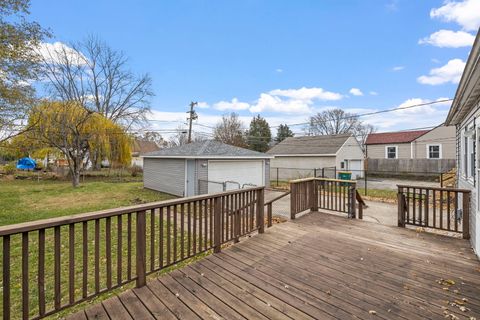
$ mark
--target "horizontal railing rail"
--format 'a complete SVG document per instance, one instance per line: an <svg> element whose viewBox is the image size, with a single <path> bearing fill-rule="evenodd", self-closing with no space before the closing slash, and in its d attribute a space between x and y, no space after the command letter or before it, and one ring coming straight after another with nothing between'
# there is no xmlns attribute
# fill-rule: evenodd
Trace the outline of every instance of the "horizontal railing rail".
<svg viewBox="0 0 480 320"><path fill-rule="evenodd" d="M267 227L271 227L273 223L273 203L287 196L292 192L288 191L264 203L267 208Z"/></svg>
<svg viewBox="0 0 480 320"><path fill-rule="evenodd" d="M403 227L409 225L434 229L457 233L461 233L464 238L470 238L469 229L470 201L471 191L464 189L446 188L415 186L407 185L398 185L398 226Z"/></svg>
<svg viewBox="0 0 480 320"><path fill-rule="evenodd" d="M18 315L25 319L39 319L134 281L137 287L145 285L147 275L153 273L210 250L219 252L222 244L232 241L237 242L239 238L251 233L264 231L264 187L259 187L184 198L57 218L41 220L8 226L0 227L0 238L3 247L2 262L1 294L3 304L2 315L5 320Z"/></svg>
<svg viewBox="0 0 480 320"><path fill-rule="evenodd" d="M351 218L355 218L356 214L356 181L322 178L304 178L290 181L291 201L291 219L294 219L297 214L306 210L317 211L321 209L345 213ZM359 218L362 217L360 213Z"/></svg>

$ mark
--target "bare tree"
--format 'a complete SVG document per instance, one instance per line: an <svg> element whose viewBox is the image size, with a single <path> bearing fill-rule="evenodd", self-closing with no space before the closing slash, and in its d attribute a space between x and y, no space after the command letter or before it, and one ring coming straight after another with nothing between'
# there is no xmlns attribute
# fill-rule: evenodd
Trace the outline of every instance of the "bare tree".
<svg viewBox="0 0 480 320"><path fill-rule="evenodd" d="M188 129L184 128L180 126L175 130L177 131L173 136L172 135L168 141L168 147L174 147L184 145L189 143L188 140ZM201 135L194 132L192 132L191 141L194 142L204 141L208 139Z"/></svg>
<svg viewBox="0 0 480 320"><path fill-rule="evenodd" d="M42 55L45 76L49 81L49 85L53 98L76 103L91 111L97 112L116 123L128 128L134 124L139 124L143 121L150 110L150 99L153 95L151 79L148 74L137 76L127 67L128 59L123 53L112 49L103 41L94 36L91 36L84 41L69 46L61 45L45 50Z"/></svg>
<svg viewBox="0 0 480 320"><path fill-rule="evenodd" d="M337 108L323 111L311 117L307 129L308 134L313 135L325 135L346 134L348 133L354 135L363 149L368 134L376 132L376 128L372 125L363 123L358 116L352 113L349 113Z"/></svg>
<svg viewBox="0 0 480 320"><path fill-rule="evenodd" d="M221 142L239 147L246 147L247 145L244 134L245 130L243 125L239 118L238 114L234 113L222 116L222 120L218 123L214 129L214 139Z"/></svg>
<svg viewBox="0 0 480 320"><path fill-rule="evenodd" d="M318 113L310 118L309 121L308 132L312 135L333 135L338 134L353 133L360 122L357 115L350 113L348 113L341 109L329 109L319 113Z"/></svg>

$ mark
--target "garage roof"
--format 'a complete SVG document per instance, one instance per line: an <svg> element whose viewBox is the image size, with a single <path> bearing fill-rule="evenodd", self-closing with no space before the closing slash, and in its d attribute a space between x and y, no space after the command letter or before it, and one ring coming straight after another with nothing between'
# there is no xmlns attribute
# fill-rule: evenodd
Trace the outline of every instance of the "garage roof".
<svg viewBox="0 0 480 320"><path fill-rule="evenodd" d="M287 138L270 149L267 153L273 155L335 155L339 149L343 146L346 141L351 135L349 134L341 134L337 135L308 136L300 137L291 137Z"/></svg>
<svg viewBox="0 0 480 320"><path fill-rule="evenodd" d="M195 142L176 147L161 149L161 150L145 154L143 157L148 158L196 158L213 159L218 158L223 159L230 158L234 159L239 158L260 158L258 159L272 158L270 155L247 149L234 146L211 140L205 140L207 141Z"/></svg>

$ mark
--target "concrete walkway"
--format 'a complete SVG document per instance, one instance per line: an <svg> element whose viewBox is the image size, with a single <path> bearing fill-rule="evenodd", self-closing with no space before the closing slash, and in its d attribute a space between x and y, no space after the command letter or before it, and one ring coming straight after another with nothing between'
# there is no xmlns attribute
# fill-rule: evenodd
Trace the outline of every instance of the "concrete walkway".
<svg viewBox="0 0 480 320"><path fill-rule="evenodd" d="M397 226L397 205L395 204L386 203L375 201L366 200L367 207L364 211L364 220L390 226ZM275 202L274 202L272 210L274 216L284 217L282 218L290 219L290 195L285 197ZM265 201L268 201L280 195L286 191L266 190L265 195Z"/></svg>

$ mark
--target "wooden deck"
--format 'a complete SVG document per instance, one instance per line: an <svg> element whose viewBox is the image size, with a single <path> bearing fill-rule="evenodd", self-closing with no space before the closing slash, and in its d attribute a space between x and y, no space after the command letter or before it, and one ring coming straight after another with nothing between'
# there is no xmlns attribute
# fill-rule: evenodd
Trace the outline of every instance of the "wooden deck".
<svg viewBox="0 0 480 320"><path fill-rule="evenodd" d="M151 279L145 287L128 291L69 317L76 319L193 319L205 318L220 319L369 319L377 318L390 319L443 319L448 316L452 319L480 319L480 264L472 252L467 241L428 234L320 213L311 213L295 220L274 226L261 235L254 236L197 262L155 279Z"/></svg>

